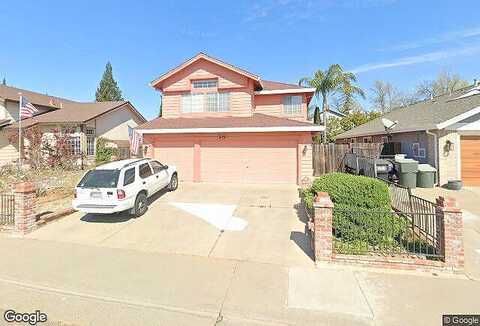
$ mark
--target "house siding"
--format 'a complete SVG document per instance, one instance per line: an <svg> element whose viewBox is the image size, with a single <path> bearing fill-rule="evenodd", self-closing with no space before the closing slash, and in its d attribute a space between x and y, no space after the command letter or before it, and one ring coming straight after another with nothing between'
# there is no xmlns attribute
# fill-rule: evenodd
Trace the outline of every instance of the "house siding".
<svg viewBox="0 0 480 326"><path fill-rule="evenodd" d="M96 137L103 137L112 140L128 140L128 126L135 127L142 122L134 115L132 113L127 106L120 108L99 117L95 121Z"/></svg>
<svg viewBox="0 0 480 326"><path fill-rule="evenodd" d="M307 121L307 109L306 96L301 94L276 94L274 95L255 95L254 101L255 103L255 113L259 113L276 116L293 119L301 121ZM284 113L284 107L283 105L285 96L290 96L293 95L302 95L302 108L300 113L292 115Z"/></svg>
<svg viewBox="0 0 480 326"><path fill-rule="evenodd" d="M459 154L460 146L458 139L458 133L454 131L442 130L437 132L438 136L439 169L439 178L440 185L444 185L450 180L458 180L461 176L459 175L460 167L457 158ZM452 150L447 150L447 141L451 141L454 145Z"/></svg>

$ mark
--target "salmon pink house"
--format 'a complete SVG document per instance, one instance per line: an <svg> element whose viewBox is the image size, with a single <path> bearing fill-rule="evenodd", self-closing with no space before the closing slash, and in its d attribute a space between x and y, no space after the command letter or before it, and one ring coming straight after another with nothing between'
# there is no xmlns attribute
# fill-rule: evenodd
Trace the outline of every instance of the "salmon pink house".
<svg viewBox="0 0 480 326"><path fill-rule="evenodd" d="M201 53L152 81L151 86L163 93L162 116L137 127L138 131L143 134L146 156L177 166L180 180L200 182L269 183L283 183L300 184L312 178L312 136L323 130L323 126L313 125L307 118L307 105L314 93L314 89L301 87L296 85L263 80L258 76L205 54Z"/></svg>

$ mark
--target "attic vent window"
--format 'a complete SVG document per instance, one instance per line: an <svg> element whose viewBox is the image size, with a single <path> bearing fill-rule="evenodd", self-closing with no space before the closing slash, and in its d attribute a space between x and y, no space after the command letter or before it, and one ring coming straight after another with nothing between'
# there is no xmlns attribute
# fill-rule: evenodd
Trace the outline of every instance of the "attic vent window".
<svg viewBox="0 0 480 326"><path fill-rule="evenodd" d="M192 84L193 88L213 88L217 87L217 80L195 80L197 81L193 81Z"/></svg>

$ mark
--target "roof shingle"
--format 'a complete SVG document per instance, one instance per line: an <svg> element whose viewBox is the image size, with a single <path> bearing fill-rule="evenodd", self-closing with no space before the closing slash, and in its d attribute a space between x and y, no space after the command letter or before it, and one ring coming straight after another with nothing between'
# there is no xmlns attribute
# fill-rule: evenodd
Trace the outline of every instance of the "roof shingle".
<svg viewBox="0 0 480 326"><path fill-rule="evenodd" d="M394 133L421 130L437 129L437 125L441 123L449 120L461 114L480 106L480 94L459 98L463 94L472 90L472 86L454 92L433 98L433 99L420 102L404 107L397 108L379 118L375 119L341 134L336 137L338 139L356 137L367 135L385 134L385 130L380 118L386 118L393 121L397 120L398 123L393 130Z"/></svg>
<svg viewBox="0 0 480 326"><path fill-rule="evenodd" d="M139 129L179 129L202 128L231 128L264 127L280 127L313 126L312 123L305 122L256 113L251 116L243 117L236 116L214 117L197 117L161 118L155 119L137 127Z"/></svg>

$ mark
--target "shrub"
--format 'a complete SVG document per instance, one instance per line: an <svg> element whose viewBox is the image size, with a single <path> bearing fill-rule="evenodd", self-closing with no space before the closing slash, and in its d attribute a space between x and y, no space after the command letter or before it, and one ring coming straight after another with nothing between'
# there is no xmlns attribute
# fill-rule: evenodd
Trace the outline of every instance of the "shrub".
<svg viewBox="0 0 480 326"><path fill-rule="evenodd" d="M359 176L343 173L330 173L316 179L313 183L310 191L314 194L317 192L327 192L334 204L353 207L372 209L390 209L391 202L387 185L383 181L363 176Z"/></svg>
<svg viewBox="0 0 480 326"><path fill-rule="evenodd" d="M331 173L318 178L313 183L311 187L302 191L302 197L308 209L313 209L313 198L317 192L327 192L334 203L333 220L333 226L335 233L337 249L352 253L356 251L360 253L366 252L368 248L393 248L399 246L398 240L400 235L404 233L406 228L405 220L391 211L391 202L388 187L383 181L363 176L358 176L342 173Z"/></svg>
<svg viewBox="0 0 480 326"><path fill-rule="evenodd" d="M107 145L107 140L103 138L98 138L96 144L96 156L95 160L97 164L98 163L110 162L114 156L118 156L118 152L117 148L109 147Z"/></svg>

